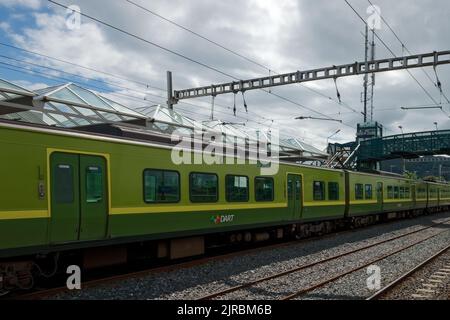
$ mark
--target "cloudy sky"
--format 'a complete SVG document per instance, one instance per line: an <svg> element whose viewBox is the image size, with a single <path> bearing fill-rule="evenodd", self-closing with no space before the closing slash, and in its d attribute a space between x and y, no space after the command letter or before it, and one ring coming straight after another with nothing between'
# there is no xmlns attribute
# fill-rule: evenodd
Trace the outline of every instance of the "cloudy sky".
<svg viewBox="0 0 450 320"><path fill-rule="evenodd" d="M343 0L234 0L224 1L190 0L152 1L132 0L137 4L159 15L151 14L124 0L54 0L66 6L77 5L82 13L103 21L136 36L241 79L262 76L272 73L291 72L364 60L364 24ZM229 81L228 77L82 16L79 29L67 10L45 0L0 0L0 77L33 88L64 83L66 79L107 94L113 99L134 107L165 102L166 88L166 71L171 70L174 75L174 87L179 89ZM288 102L260 91L246 92L246 98L250 113L245 113L241 95L236 96L237 116L233 116L233 95L218 96L215 117L226 122L245 123L248 128L271 126L321 148L325 148L327 137L337 130L342 130L331 141L342 142L353 140L357 123L362 122L362 108L361 97L363 77L356 76L337 79L337 84L344 104L338 105L334 82L330 80L273 88L273 92L292 101ZM400 133L399 125L403 127L405 132L433 130L437 121L440 129L450 129L450 106L434 85L435 77L433 68L412 70L411 73L431 96L426 93L405 70L377 75L374 99L374 118L386 127L386 134ZM450 3L446 0L402 0L396 1L372 0L380 9L383 16L411 53L422 53L450 49L449 21ZM198 120L207 120L210 113L210 99L202 98L175 105L176 110ZM402 45L383 22L378 34L395 55L403 55ZM445 94L450 98L450 66L440 66L437 70ZM169 19L245 57L239 57L164 20L160 17ZM368 18L369 0L348 0L364 19ZM345 123L311 120L292 120L299 116L322 117L310 108ZM401 106L430 106L443 102L443 109L404 111ZM387 58L393 55L376 39L376 58ZM17 47L73 63L67 63L25 52Z"/></svg>

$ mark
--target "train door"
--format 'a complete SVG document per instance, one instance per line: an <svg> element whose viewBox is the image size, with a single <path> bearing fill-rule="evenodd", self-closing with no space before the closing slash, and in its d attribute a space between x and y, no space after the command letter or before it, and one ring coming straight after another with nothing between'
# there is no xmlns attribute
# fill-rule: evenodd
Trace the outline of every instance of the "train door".
<svg viewBox="0 0 450 320"><path fill-rule="evenodd" d="M288 207L290 210L292 219L300 219L302 215L302 176L293 174L288 174L287 180L288 202Z"/></svg>
<svg viewBox="0 0 450 320"><path fill-rule="evenodd" d="M106 161L103 157L61 153L57 152L52 154L50 158L51 192L51 230L50 238L52 243L60 243L81 240L90 240L101 239L106 236L108 203L107 194Z"/></svg>
<svg viewBox="0 0 450 320"><path fill-rule="evenodd" d="M381 213L382 209L383 211L383 183L381 182L377 182L377 204Z"/></svg>

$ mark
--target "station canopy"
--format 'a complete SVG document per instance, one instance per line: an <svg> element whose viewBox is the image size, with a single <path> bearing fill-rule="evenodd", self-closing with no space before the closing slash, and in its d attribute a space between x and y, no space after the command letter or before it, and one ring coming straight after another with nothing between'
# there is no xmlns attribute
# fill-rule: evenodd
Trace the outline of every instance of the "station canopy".
<svg viewBox="0 0 450 320"><path fill-rule="evenodd" d="M243 146L260 141L267 141L271 129L250 129L243 124L220 121L221 120L197 121L163 105L156 105L137 108L132 109L95 92L72 83L65 84L34 90L29 90L11 82L0 79L0 119L73 129L100 133L125 132L124 137L141 138L167 143L173 133L184 136L191 136L198 130L210 132L216 135L221 135L223 143ZM280 158L287 161L300 162L306 160L325 160L329 155L305 143L294 137L286 136L281 136L279 144Z"/></svg>
<svg viewBox="0 0 450 320"><path fill-rule="evenodd" d="M2 97L0 101L1 110L0 113L2 118L10 120L43 124L60 127L71 128L102 123L108 123L141 121L145 121L146 117L135 111L107 98L87 89L85 89L72 83L30 91L13 84L4 80L0 80L0 93Z"/></svg>
<svg viewBox="0 0 450 320"><path fill-rule="evenodd" d="M325 152L318 149L311 145L307 144L303 142L298 138L286 136L281 136L280 139L280 146L283 148L291 149L296 150L301 150L303 151L303 155L307 157L315 157L320 158L328 156L328 153Z"/></svg>

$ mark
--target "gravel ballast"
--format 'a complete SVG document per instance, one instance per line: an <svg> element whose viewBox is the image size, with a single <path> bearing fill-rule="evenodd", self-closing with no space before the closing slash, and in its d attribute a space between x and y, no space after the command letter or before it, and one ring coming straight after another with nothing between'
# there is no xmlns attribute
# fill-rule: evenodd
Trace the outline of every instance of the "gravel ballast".
<svg viewBox="0 0 450 320"><path fill-rule="evenodd" d="M413 231L450 218L450 213L443 213L411 219L402 220L337 234L317 239L313 239L274 249L267 248L254 252L183 269L123 280L111 284L63 293L49 299L194 299L250 281L284 271L309 263L366 246L372 243ZM310 269L254 286L245 290L236 291L220 298L233 299L277 299L313 282L318 281L355 266L381 254L385 254L387 250L394 250L437 232L437 227L353 254L351 259L344 258L318 265ZM434 252L450 241L450 231L403 252L398 254L379 263L382 276L382 285L387 283L409 268L430 256ZM364 269L301 297L308 299L361 299L373 294L366 286L367 273Z"/></svg>

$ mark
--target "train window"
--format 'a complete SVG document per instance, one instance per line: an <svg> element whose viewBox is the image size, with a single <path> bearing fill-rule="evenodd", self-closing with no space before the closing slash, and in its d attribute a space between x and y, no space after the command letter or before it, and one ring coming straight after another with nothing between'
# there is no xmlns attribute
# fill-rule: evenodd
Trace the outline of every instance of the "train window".
<svg viewBox="0 0 450 320"><path fill-rule="evenodd" d="M249 188L248 177L243 176L226 175L226 197L227 201L232 202L245 202L249 200Z"/></svg>
<svg viewBox="0 0 450 320"><path fill-rule="evenodd" d="M410 189L409 187L405 187L405 199L410 199Z"/></svg>
<svg viewBox="0 0 450 320"><path fill-rule="evenodd" d="M274 199L274 182L273 178L260 177L256 177L255 180L255 197L256 201L273 201Z"/></svg>
<svg viewBox="0 0 450 320"><path fill-rule="evenodd" d="M74 195L73 184L74 184L73 177L73 170L71 165L60 164L56 167L55 178L55 184L54 188L55 192L55 199L56 203L65 204L69 203L73 203L74 199Z"/></svg>
<svg viewBox="0 0 450 320"><path fill-rule="evenodd" d="M448 199L450 196L450 189L446 188L443 192L443 198Z"/></svg>
<svg viewBox="0 0 450 320"><path fill-rule="evenodd" d="M218 201L218 178L216 174L194 173L190 173L190 198L192 202L214 202Z"/></svg>
<svg viewBox="0 0 450 320"><path fill-rule="evenodd" d="M399 188L398 186L394 186L394 199L399 199Z"/></svg>
<svg viewBox="0 0 450 320"><path fill-rule="evenodd" d="M400 192L400 199L405 199L405 188L403 187L401 187L399 188Z"/></svg>
<svg viewBox="0 0 450 320"><path fill-rule="evenodd" d="M372 199L373 195L372 194L372 185L370 184L366 184L365 187L365 199L369 200Z"/></svg>
<svg viewBox="0 0 450 320"><path fill-rule="evenodd" d="M424 188L419 188L418 191L418 198L423 199L427 198L426 197L426 189Z"/></svg>
<svg viewBox="0 0 450 320"><path fill-rule="evenodd" d="M329 182L328 185L328 200L332 200L331 201L335 200L339 200L339 184L336 182Z"/></svg>
<svg viewBox="0 0 450 320"><path fill-rule="evenodd" d="M436 198L437 196L436 188L431 188L430 191L430 198Z"/></svg>
<svg viewBox="0 0 450 320"><path fill-rule="evenodd" d="M363 200L364 198L364 188L363 184L355 184L355 199L358 200Z"/></svg>
<svg viewBox="0 0 450 320"><path fill-rule="evenodd" d="M325 183L321 181L314 181L313 186L313 199L316 201L320 201L325 200Z"/></svg>
<svg viewBox="0 0 450 320"><path fill-rule="evenodd" d="M147 203L172 203L180 201L180 184L179 173L175 171L155 170L148 169L144 171L144 201Z"/></svg>
<svg viewBox="0 0 450 320"><path fill-rule="evenodd" d="M86 167L86 202L91 203L97 203L102 201L103 197L103 176L102 171L100 167L92 166Z"/></svg>
<svg viewBox="0 0 450 320"><path fill-rule="evenodd" d="M394 193L393 188L392 186L388 186L387 189L387 198L389 199L393 199L394 197Z"/></svg>

